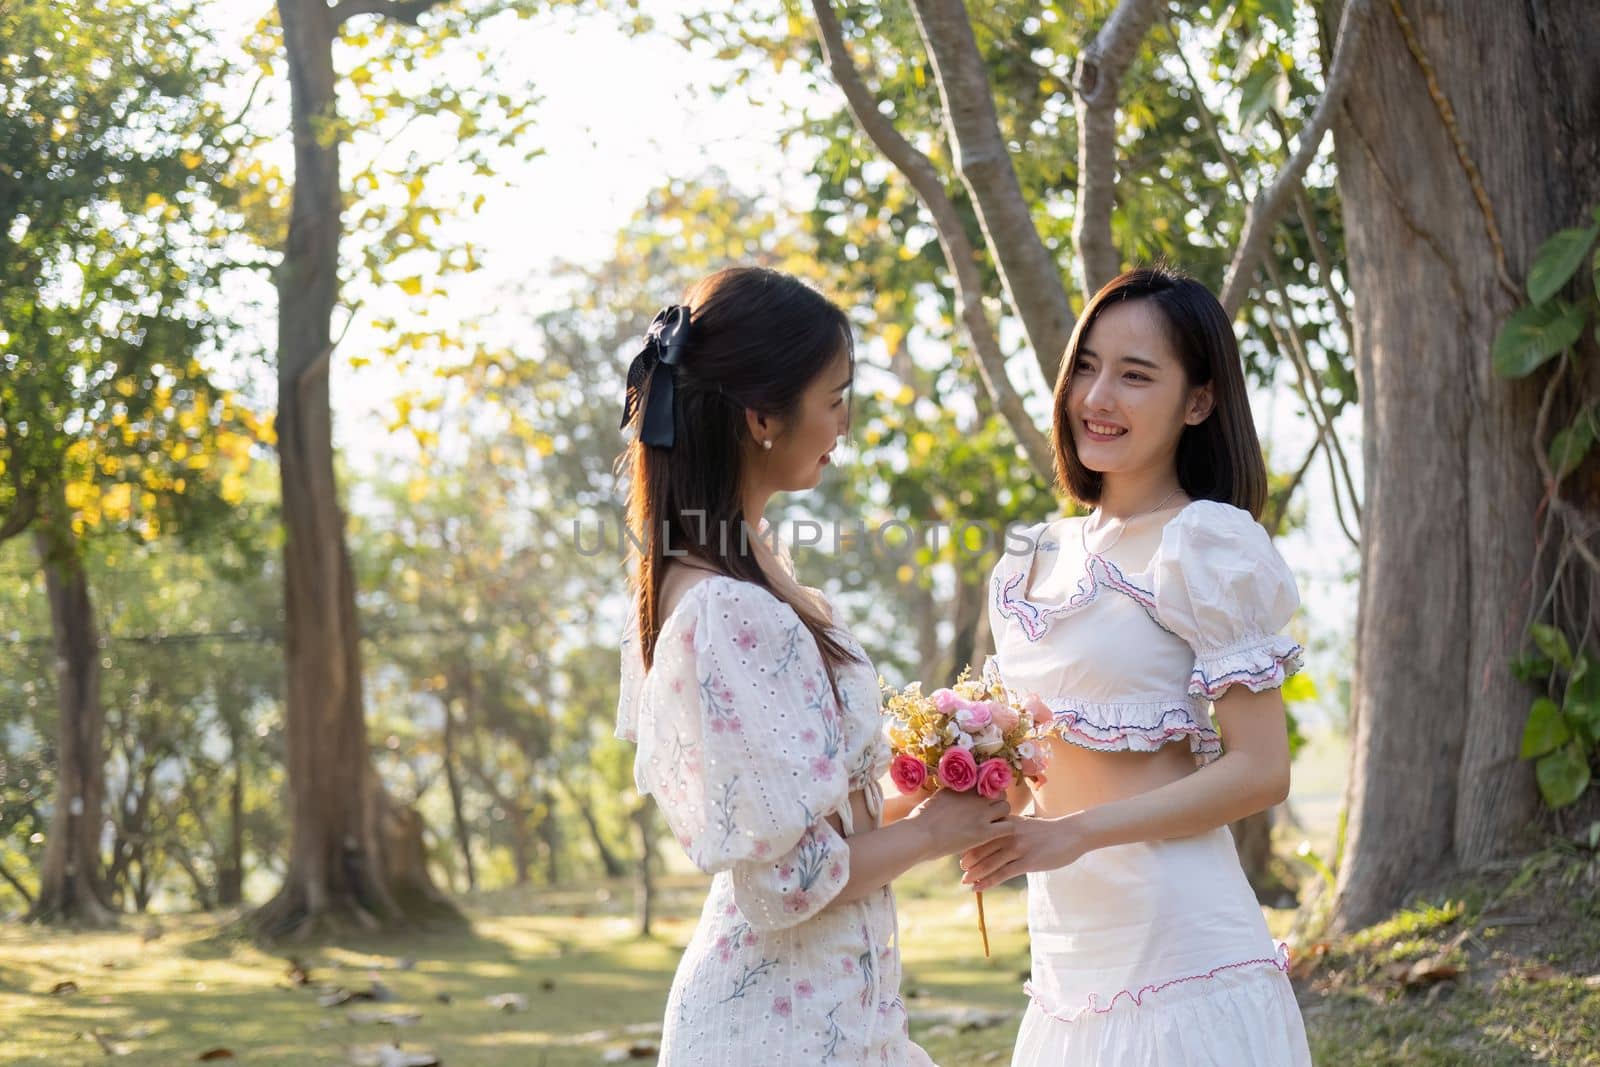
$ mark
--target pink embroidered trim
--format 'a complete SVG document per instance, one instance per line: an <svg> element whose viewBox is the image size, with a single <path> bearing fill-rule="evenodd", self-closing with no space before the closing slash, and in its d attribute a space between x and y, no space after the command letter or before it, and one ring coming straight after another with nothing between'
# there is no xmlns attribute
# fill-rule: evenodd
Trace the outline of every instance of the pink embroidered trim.
<svg viewBox="0 0 1600 1067"><path fill-rule="evenodd" d="M992 583L997 607L1001 614L1013 618L1022 628L1026 639L1036 642L1044 636L1053 617L1074 615L1098 599L1100 587L1105 586L1122 593L1139 604L1156 625L1167 632L1172 632L1158 617L1153 593L1136 585L1114 564L1097 554L1091 554L1084 562L1084 574L1078 581L1075 592L1063 603L1054 605L1036 603L1023 596L1014 595L1029 575L1026 570L1016 572L1006 579L996 576ZM1097 573L1096 563L1104 574Z"/></svg>
<svg viewBox="0 0 1600 1067"><path fill-rule="evenodd" d="M1031 981L1024 984L1023 991L1040 1009L1047 1017L1072 1024L1087 1013L1106 1014L1113 1010L1119 997L1127 996L1136 1006L1141 1006L1146 995L1160 992L1171 987L1191 982L1209 980L1224 971L1246 967L1269 964L1286 974L1289 969L1289 948L1286 942L1277 942L1277 953L1274 957L1248 960L1219 966L1204 974L1183 977L1159 984L1142 986L1137 992L1126 989L1118 990L1104 1008L1098 1006L1098 994L1090 993L1085 1007L1070 1015L1061 1014L1048 1009L1034 990Z"/></svg>
<svg viewBox="0 0 1600 1067"><path fill-rule="evenodd" d="M1188 688L1190 695L1214 700L1235 684L1245 684L1253 693L1281 686L1288 677L1302 670L1304 659L1304 647L1296 643L1280 654L1265 647L1250 651L1265 651L1271 662L1261 667L1245 667L1222 674L1214 678L1207 676L1203 664L1197 663L1192 672Z"/></svg>
<svg viewBox="0 0 1600 1067"><path fill-rule="evenodd" d="M1220 738L1211 730L1195 722L1190 712L1183 708L1173 708L1163 713L1162 722L1149 726L1113 723L1109 724L1096 723L1071 709L1057 710L1049 729L1064 741L1097 751L1154 750L1175 739L1189 737L1194 742L1196 754L1220 754ZM1162 724L1175 716L1179 724L1168 726ZM1136 749L1139 744L1149 745L1149 749Z"/></svg>

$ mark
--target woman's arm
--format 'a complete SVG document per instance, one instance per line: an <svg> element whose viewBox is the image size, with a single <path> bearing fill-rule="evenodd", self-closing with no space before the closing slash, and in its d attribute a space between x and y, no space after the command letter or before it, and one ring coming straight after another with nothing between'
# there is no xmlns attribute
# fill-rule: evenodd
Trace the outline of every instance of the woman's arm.
<svg viewBox="0 0 1600 1067"><path fill-rule="evenodd" d="M919 863L961 851L1012 832L1014 824L1004 799L987 800L976 794L941 790L930 796L913 794L914 811L895 822L845 839L849 849L849 871L846 883L832 903L845 903L863 898L877 891ZM828 816L829 823L839 830L838 816Z"/></svg>
<svg viewBox="0 0 1600 1067"><path fill-rule="evenodd" d="M1288 795L1290 776L1288 739L1282 699L1277 689L1256 693L1235 685L1216 701L1215 709L1227 746L1224 756L1184 778L1148 792L1053 819L1019 818L1016 834L969 849L962 857L963 883L982 891L1025 872L1060 869L1094 849L1132 842L1186 837L1204 833L1280 803Z"/></svg>

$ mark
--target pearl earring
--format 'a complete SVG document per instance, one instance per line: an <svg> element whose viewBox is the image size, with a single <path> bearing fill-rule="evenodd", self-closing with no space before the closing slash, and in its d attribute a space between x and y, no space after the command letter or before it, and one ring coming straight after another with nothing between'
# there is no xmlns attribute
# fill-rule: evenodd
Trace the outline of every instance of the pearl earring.
<svg viewBox="0 0 1600 1067"><path fill-rule="evenodd" d="M772 441L769 439L764 439L761 443L764 450L770 451L772 447Z"/></svg>

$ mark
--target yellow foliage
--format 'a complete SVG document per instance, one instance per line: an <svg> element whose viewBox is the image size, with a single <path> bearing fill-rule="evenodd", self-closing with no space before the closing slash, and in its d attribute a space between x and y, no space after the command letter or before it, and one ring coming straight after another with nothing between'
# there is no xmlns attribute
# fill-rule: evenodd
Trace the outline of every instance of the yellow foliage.
<svg viewBox="0 0 1600 1067"><path fill-rule="evenodd" d="M103 517L111 521L124 521L131 517L133 494L132 486L127 483L118 483L108 487L101 495L100 504Z"/></svg>

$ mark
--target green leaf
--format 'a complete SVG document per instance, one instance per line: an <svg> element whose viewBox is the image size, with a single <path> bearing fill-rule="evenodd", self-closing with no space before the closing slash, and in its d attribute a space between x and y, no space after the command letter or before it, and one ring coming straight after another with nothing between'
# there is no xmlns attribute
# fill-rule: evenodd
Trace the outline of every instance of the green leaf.
<svg viewBox="0 0 1600 1067"><path fill-rule="evenodd" d="M1586 228L1572 228L1559 231L1544 242L1536 255L1527 279L1527 287L1530 298L1535 304L1542 304L1556 294L1575 273L1600 232L1600 223Z"/></svg>
<svg viewBox="0 0 1600 1067"><path fill-rule="evenodd" d="M1588 786L1591 774L1587 759L1575 745L1569 745L1539 759L1536 765L1536 776L1540 790L1547 804L1552 808L1561 808L1577 800Z"/></svg>
<svg viewBox="0 0 1600 1067"><path fill-rule="evenodd" d="M1593 259L1593 276L1594 286L1597 298L1600 298L1600 249L1597 249ZM1600 209L1597 209L1597 213L1600 213Z"/></svg>
<svg viewBox="0 0 1600 1067"><path fill-rule="evenodd" d="M1525 683L1542 685L1554 669L1554 662L1544 655L1529 654L1512 660L1509 665L1514 676Z"/></svg>
<svg viewBox="0 0 1600 1067"><path fill-rule="evenodd" d="M1595 442L1596 415L1593 408L1586 408L1579 413L1570 426L1557 433L1551 442L1549 449L1549 461L1557 481L1577 469Z"/></svg>
<svg viewBox="0 0 1600 1067"><path fill-rule="evenodd" d="M1600 741L1600 666L1593 663L1585 657L1581 657L1569 680L1564 697L1563 708L1567 721L1590 746Z"/></svg>
<svg viewBox="0 0 1600 1067"><path fill-rule="evenodd" d="M1318 692L1316 685L1307 672L1301 671L1287 679L1281 689L1281 695L1286 705L1316 699Z"/></svg>
<svg viewBox="0 0 1600 1067"><path fill-rule="evenodd" d="M1572 655L1564 634L1555 627L1543 624L1533 624L1530 628L1530 633L1537 647L1556 664L1566 671L1571 671L1573 667Z"/></svg>
<svg viewBox="0 0 1600 1067"><path fill-rule="evenodd" d="M1552 699L1542 697L1533 702L1523 735L1520 758L1529 759L1543 756L1569 741L1571 733L1559 708Z"/></svg>
<svg viewBox="0 0 1600 1067"><path fill-rule="evenodd" d="M1285 81L1284 71L1269 55L1263 54L1240 83L1239 119L1242 124L1247 124L1259 117L1264 111L1280 97Z"/></svg>
<svg viewBox="0 0 1600 1067"><path fill-rule="evenodd" d="M1561 300L1521 308L1507 319L1496 338L1493 348L1494 371L1503 378L1514 379L1525 377L1552 357L1572 344L1582 331L1585 316L1583 308Z"/></svg>

